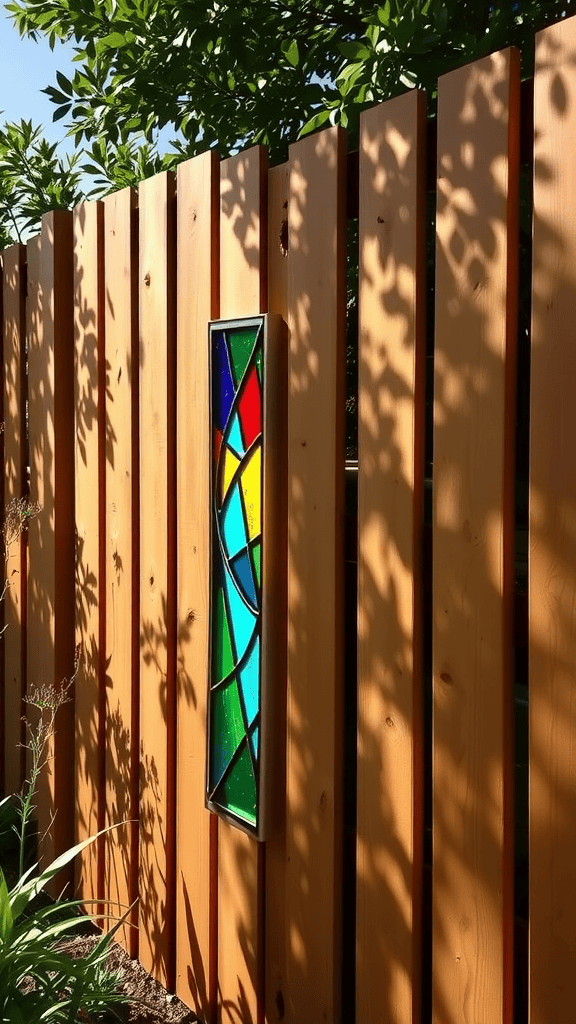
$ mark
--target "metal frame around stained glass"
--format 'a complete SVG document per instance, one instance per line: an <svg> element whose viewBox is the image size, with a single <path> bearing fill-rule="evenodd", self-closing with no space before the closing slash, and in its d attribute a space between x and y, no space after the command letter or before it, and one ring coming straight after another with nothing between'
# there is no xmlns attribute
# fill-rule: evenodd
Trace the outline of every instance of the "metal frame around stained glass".
<svg viewBox="0 0 576 1024"><path fill-rule="evenodd" d="M284 509L285 325L278 315L270 314L240 320L216 321L209 324L210 493L210 602L206 777L206 807L261 841L266 837L276 750L272 746L278 692L283 683L282 658L277 652L285 626L279 582L283 577L285 546L282 542ZM255 419L249 403L256 396L256 380L260 388L259 432L254 435ZM255 520L258 502L247 507L256 482L259 486L260 533ZM240 354L232 348L232 338L248 340L254 339ZM247 810L251 776L254 782L254 815ZM219 361L224 372L217 385L214 366ZM253 555L260 536L259 574ZM223 627L222 644L216 647L219 622ZM224 677L213 678L217 659ZM216 446L216 420L221 421L221 435ZM234 390L231 395L222 389L222 381ZM260 468L253 466L260 452ZM251 471L250 489L245 480ZM258 349L262 356L257 369Z"/></svg>

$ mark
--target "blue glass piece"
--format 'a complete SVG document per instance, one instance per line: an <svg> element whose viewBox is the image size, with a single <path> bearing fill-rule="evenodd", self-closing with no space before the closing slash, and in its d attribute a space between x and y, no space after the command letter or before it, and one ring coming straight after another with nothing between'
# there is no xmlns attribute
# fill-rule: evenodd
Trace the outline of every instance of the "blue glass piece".
<svg viewBox="0 0 576 1024"><path fill-rule="evenodd" d="M231 564L231 566L239 583L246 597L251 604L257 607L258 603L252 572L251 563L247 551L237 556Z"/></svg>
<svg viewBox="0 0 576 1024"><path fill-rule="evenodd" d="M224 564L224 584L229 612L229 623L237 664L245 653L253 633L257 618L250 610L239 594L230 574L228 566Z"/></svg>
<svg viewBox="0 0 576 1024"><path fill-rule="evenodd" d="M250 653L243 667L238 673L240 683L240 687L247 718L248 726L252 724L259 710L259 674L260 646L259 636L257 637Z"/></svg>
<svg viewBox="0 0 576 1024"><path fill-rule="evenodd" d="M213 357L213 425L224 431L235 396L235 388L232 377L227 347L225 342L224 333L216 330L213 335L214 352Z"/></svg>
<svg viewBox="0 0 576 1024"><path fill-rule="evenodd" d="M245 452L241 435L238 415L236 412L231 420L229 431L227 437L227 442L231 448L235 451L238 456L243 456Z"/></svg>
<svg viewBox="0 0 576 1024"><path fill-rule="evenodd" d="M223 511L219 516L221 533L226 553L230 558L237 554L247 543L245 524L241 503L239 488L236 483Z"/></svg>

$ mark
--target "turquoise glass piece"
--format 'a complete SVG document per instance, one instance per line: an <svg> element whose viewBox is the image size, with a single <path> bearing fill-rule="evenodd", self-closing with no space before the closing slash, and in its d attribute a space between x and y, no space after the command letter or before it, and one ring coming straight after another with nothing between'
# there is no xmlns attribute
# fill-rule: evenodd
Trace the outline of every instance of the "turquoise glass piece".
<svg viewBox="0 0 576 1024"><path fill-rule="evenodd" d="M257 616L251 611L239 592L232 578L229 568L224 566L224 585L229 613L229 624L231 632L236 665L243 658L253 634L257 621Z"/></svg>
<svg viewBox="0 0 576 1024"><path fill-rule="evenodd" d="M226 555L231 558L247 545L245 520L242 508L239 488L237 483L232 489L231 493L220 515L220 525Z"/></svg>
<svg viewBox="0 0 576 1024"><path fill-rule="evenodd" d="M242 697L248 726L252 725L259 709L259 686L260 664L260 642L258 636L243 666L238 672Z"/></svg>
<svg viewBox="0 0 576 1024"><path fill-rule="evenodd" d="M235 451L238 456L243 456L244 452L244 448L240 430L239 418L236 412L231 418L228 431L227 442L231 448Z"/></svg>
<svg viewBox="0 0 576 1024"><path fill-rule="evenodd" d="M250 740L252 749L253 758L256 762L258 758L259 746L259 730L256 726L252 731L250 736Z"/></svg>

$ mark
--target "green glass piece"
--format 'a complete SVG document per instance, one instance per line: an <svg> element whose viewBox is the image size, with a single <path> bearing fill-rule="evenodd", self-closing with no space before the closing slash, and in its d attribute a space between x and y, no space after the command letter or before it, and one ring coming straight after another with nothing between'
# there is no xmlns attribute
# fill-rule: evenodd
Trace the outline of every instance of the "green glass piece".
<svg viewBox="0 0 576 1024"><path fill-rule="evenodd" d="M239 384L244 374L253 350L258 330L258 326L250 327L236 328L229 333L229 340L231 359L236 383Z"/></svg>
<svg viewBox="0 0 576 1024"><path fill-rule="evenodd" d="M215 676L212 681L213 685L226 678L234 667L234 662L229 628L222 588L218 588L216 603L216 618L214 630L214 670Z"/></svg>
<svg viewBox="0 0 576 1024"><path fill-rule="evenodd" d="M263 376L263 357L262 348L263 347L259 346L256 356L256 363L258 375L260 381L262 384Z"/></svg>
<svg viewBox="0 0 576 1024"><path fill-rule="evenodd" d="M252 547L252 559L256 576L258 581L258 585L261 586L261 549L260 542Z"/></svg>
<svg viewBox="0 0 576 1024"><path fill-rule="evenodd" d="M222 794L222 801L229 810L254 825L256 824L256 785L250 755L246 745L230 772L223 781L222 785L219 789L218 795Z"/></svg>
<svg viewBox="0 0 576 1024"><path fill-rule="evenodd" d="M237 683L234 678L231 683L221 688L212 691L211 699L212 715L212 726L211 733L212 741L211 778L212 786L218 783L228 766L233 755L244 738L245 732Z"/></svg>

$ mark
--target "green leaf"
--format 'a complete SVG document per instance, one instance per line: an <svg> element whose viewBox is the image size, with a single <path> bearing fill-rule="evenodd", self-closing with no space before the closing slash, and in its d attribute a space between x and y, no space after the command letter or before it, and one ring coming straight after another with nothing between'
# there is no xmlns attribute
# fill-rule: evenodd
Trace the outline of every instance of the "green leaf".
<svg viewBox="0 0 576 1024"><path fill-rule="evenodd" d="M299 137L301 137L311 132L325 124L330 119L330 110L326 109L323 109L313 116L300 130Z"/></svg>
<svg viewBox="0 0 576 1024"><path fill-rule="evenodd" d="M371 52L367 46L359 42L345 41L337 44L339 50L344 56L354 60L364 60L370 56Z"/></svg>
<svg viewBox="0 0 576 1024"><path fill-rule="evenodd" d="M58 83L65 94L70 97L73 93L72 83L69 80L64 74L59 71L56 71L56 76Z"/></svg>
<svg viewBox="0 0 576 1024"><path fill-rule="evenodd" d="M9 943L14 923L10 899L4 875L0 868L0 938L4 944Z"/></svg>
<svg viewBox="0 0 576 1024"><path fill-rule="evenodd" d="M71 108L71 104L69 103L64 106L59 107L53 114L53 121L55 122L63 118L69 112Z"/></svg>
<svg viewBox="0 0 576 1024"><path fill-rule="evenodd" d="M293 39L286 44L282 43L282 49L287 59L292 66L297 67L300 61L300 55L297 40Z"/></svg>
<svg viewBox="0 0 576 1024"><path fill-rule="evenodd" d="M113 32L99 40L103 48L113 48L118 49L122 47L126 44L126 37L124 34L117 32Z"/></svg>
<svg viewBox="0 0 576 1024"><path fill-rule="evenodd" d="M378 18L382 25L386 26L387 28L390 22L391 8L391 4L390 0L386 0L386 1L383 7L379 7L377 13Z"/></svg>

